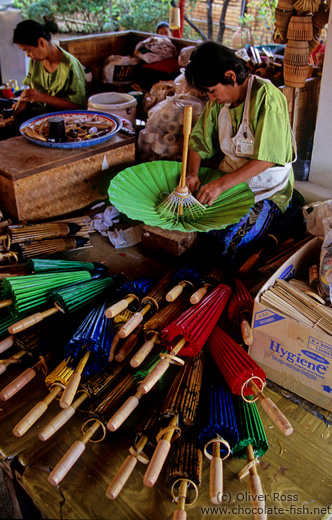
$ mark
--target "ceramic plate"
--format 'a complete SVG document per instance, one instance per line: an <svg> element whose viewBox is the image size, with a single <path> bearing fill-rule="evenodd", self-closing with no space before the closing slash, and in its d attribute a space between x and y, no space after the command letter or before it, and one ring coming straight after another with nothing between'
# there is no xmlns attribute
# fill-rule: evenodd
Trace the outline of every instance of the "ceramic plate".
<svg viewBox="0 0 332 520"><path fill-rule="evenodd" d="M30 141L38 145L51 148L56 148L69 149L87 147L99 144L105 142L118 132L122 126L122 119L115 115L97 111L91 111L77 110L75 111L64 111L45 114L32 118L23 123L20 127L20 133ZM47 127L47 121L52 117L64 117L66 129L70 127L69 125L79 126L85 123L97 123L105 124L110 128L106 134L94 137L93 135L89 138L80 138L80 140L69 140L65 142L53 142L49 140L42 140L34 136L34 132L38 133L42 126ZM43 139L47 139L47 132Z"/></svg>

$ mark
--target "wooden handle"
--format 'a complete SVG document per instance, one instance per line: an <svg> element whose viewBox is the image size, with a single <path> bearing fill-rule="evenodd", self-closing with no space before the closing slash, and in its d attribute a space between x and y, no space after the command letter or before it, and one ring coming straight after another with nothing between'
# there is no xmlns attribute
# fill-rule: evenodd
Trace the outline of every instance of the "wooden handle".
<svg viewBox="0 0 332 520"><path fill-rule="evenodd" d="M0 375L6 371L7 367L8 366L4 364L0 364Z"/></svg>
<svg viewBox="0 0 332 520"><path fill-rule="evenodd" d="M22 373L12 381L2 390L0 394L0 400L5 401L12 397L20 390L30 381L35 377L36 371L32 368L28 368Z"/></svg>
<svg viewBox="0 0 332 520"><path fill-rule="evenodd" d="M113 338L111 346L109 356L109 360L107 361L111 362L114 358L114 354L116 350L121 339L118 333L116 333Z"/></svg>
<svg viewBox="0 0 332 520"><path fill-rule="evenodd" d="M169 302L172 302L178 298L181 293L182 293L185 286L185 283L180 283L172 288L167 294L166 296L166 300Z"/></svg>
<svg viewBox="0 0 332 520"><path fill-rule="evenodd" d="M223 495L223 462L220 456L220 443L213 443L213 450L212 457L210 465L210 483L209 487L210 495L210 499L213 504L220 504L221 498Z"/></svg>
<svg viewBox="0 0 332 520"><path fill-rule="evenodd" d="M145 359L152 350L156 342L158 337L158 333L155 333L150 340L146 341L142 346L135 354L131 359L130 364L131 366L135 368L139 366Z"/></svg>
<svg viewBox="0 0 332 520"><path fill-rule="evenodd" d="M134 296L127 296L127 297L109 307L105 312L105 316L108 318L112 318L119 314L128 307L129 304L134 300Z"/></svg>
<svg viewBox="0 0 332 520"><path fill-rule="evenodd" d="M131 455L129 455L124 462L117 472L109 486L106 492L107 498L114 500L119 494L123 488L134 469L137 463L137 458Z"/></svg>
<svg viewBox="0 0 332 520"><path fill-rule="evenodd" d="M44 400L35 405L15 427L13 430L13 434L17 437L20 437L24 435L46 411L48 407Z"/></svg>
<svg viewBox="0 0 332 520"><path fill-rule="evenodd" d="M142 322L143 318L143 317L142 313L136 312L138 313L133 314L129 320L122 326L118 333L120 338L125 338Z"/></svg>
<svg viewBox="0 0 332 520"><path fill-rule="evenodd" d="M192 106L186 106L184 111L183 133L184 137L182 155L182 166L180 179L179 186L184 188L186 185L186 181L187 163L188 155L189 139L191 130L193 109Z"/></svg>
<svg viewBox="0 0 332 520"><path fill-rule="evenodd" d="M185 510L177 509L176 509L173 514L172 520L187 520L187 514Z"/></svg>
<svg viewBox="0 0 332 520"><path fill-rule="evenodd" d="M139 398L137 394L129 397L126 401L120 408L112 417L107 424L107 429L110 431L114 431L118 429L134 410L137 406L139 402Z"/></svg>
<svg viewBox="0 0 332 520"><path fill-rule="evenodd" d="M202 287L192 294L190 298L190 302L191 304L195 304L199 303L206 294L207 294L208 290L208 286L203 286L205 287Z"/></svg>
<svg viewBox="0 0 332 520"><path fill-rule="evenodd" d="M256 474L249 474L249 485L251 496L251 502L254 509L254 520L267 520L267 514L268 513L264 512L265 506L265 501L261 499L264 497L260 476Z"/></svg>
<svg viewBox="0 0 332 520"><path fill-rule="evenodd" d="M12 334L16 334L23 331L32 326L40 322L45 318L59 311L56 307L51 308L51 309L41 312L36 313L30 316L15 323L8 327L8 331Z"/></svg>
<svg viewBox="0 0 332 520"><path fill-rule="evenodd" d="M248 273L255 265L258 261L264 249L261 249L259 252L254 254L250 256L237 272L237 274L239 274L243 275Z"/></svg>
<svg viewBox="0 0 332 520"><path fill-rule="evenodd" d="M293 432L293 428L289 421L271 399L265 396L261 392L258 395L262 407L273 422L279 429L283 433L287 436L291 435Z"/></svg>
<svg viewBox="0 0 332 520"><path fill-rule="evenodd" d="M120 362L122 362L130 353L135 347L137 343L139 338L139 334L135 333L132 333L126 340L118 351L116 355L115 356L115 361Z"/></svg>
<svg viewBox="0 0 332 520"><path fill-rule="evenodd" d="M11 299L5 299L7 300L0 301L0 308L3 308L8 306L12 304L13 302L13 300Z"/></svg>
<svg viewBox="0 0 332 520"><path fill-rule="evenodd" d="M244 318L243 317L240 324L241 330L241 331L244 343L249 346L250 345L253 343L253 333L250 325L248 321Z"/></svg>
<svg viewBox="0 0 332 520"><path fill-rule="evenodd" d="M139 389L142 394L148 393L162 376L166 372L169 367L169 360L165 359L160 360L139 385Z"/></svg>
<svg viewBox="0 0 332 520"><path fill-rule="evenodd" d="M13 346L15 340L15 336L14 335L10 335L4 339L0 342L0 353L4 352L12 346Z"/></svg>
<svg viewBox="0 0 332 520"><path fill-rule="evenodd" d="M80 384L81 376L78 372L74 372L71 376L63 393L60 400L60 407L63 408L68 408L72 403L79 385Z"/></svg>
<svg viewBox="0 0 332 520"><path fill-rule="evenodd" d="M45 441L51 437L57 431L75 414L75 409L71 406L61 411L61 412L55 417L40 431L38 436L40 440Z"/></svg>
<svg viewBox="0 0 332 520"><path fill-rule="evenodd" d="M167 440L161 439L158 444L155 450L145 473L143 480L143 484L148 487L152 487L156 482L158 478L166 459L170 449L171 443Z"/></svg>
<svg viewBox="0 0 332 520"><path fill-rule="evenodd" d="M76 441L67 452L64 456L55 467L50 474L48 478L48 482L54 486L59 484L67 474L83 453L85 450L85 444L81 441Z"/></svg>

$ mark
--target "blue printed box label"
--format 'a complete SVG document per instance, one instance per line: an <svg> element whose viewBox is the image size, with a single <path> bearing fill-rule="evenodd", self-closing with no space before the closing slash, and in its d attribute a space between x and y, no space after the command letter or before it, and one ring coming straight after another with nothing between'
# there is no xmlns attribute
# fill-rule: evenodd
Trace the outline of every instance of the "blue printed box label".
<svg viewBox="0 0 332 520"><path fill-rule="evenodd" d="M265 311L261 311L255 314L254 323L254 328L256 328L282 320L286 319L285 318L284 316L279 315L276 313L267 309L263 310Z"/></svg>

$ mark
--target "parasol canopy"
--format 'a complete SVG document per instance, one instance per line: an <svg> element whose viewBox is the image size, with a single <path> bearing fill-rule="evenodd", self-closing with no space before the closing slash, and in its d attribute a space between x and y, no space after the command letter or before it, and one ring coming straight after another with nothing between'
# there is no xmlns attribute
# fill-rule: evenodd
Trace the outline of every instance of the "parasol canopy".
<svg viewBox="0 0 332 520"><path fill-rule="evenodd" d="M93 271L97 269L103 271L107 268L101 264L90 262L84 262L68 260L58 260L39 258L30 259L26 261L25 269L28 274L38 274L46 272L79 271Z"/></svg>
<svg viewBox="0 0 332 520"><path fill-rule="evenodd" d="M123 284L117 289L117 293L121 300L113 304L105 310L106 317L111 318L117 315L130 306L137 310L137 306L139 308L140 304L140 300L149 292L153 285L153 279L150 277L138 277L130 281Z"/></svg>
<svg viewBox="0 0 332 520"><path fill-rule="evenodd" d="M246 458L246 453L245 448L249 445L253 445L254 452L257 456L261 456L265 454L269 447L265 432L256 404L253 402L250 404L244 401L238 396L233 396L234 406L239 432L239 441L233 448L233 453L236 458Z"/></svg>
<svg viewBox="0 0 332 520"><path fill-rule="evenodd" d="M232 295L229 301L228 312L228 316L231 322L235 324L240 325L243 339L246 345L251 345L253 341L253 337L252 330L249 323L252 314L254 302L253 298L244 284L239 278L234 278L234 286Z"/></svg>
<svg viewBox="0 0 332 520"><path fill-rule="evenodd" d="M134 220L140 220L151 226L158 226L164 229L181 231L185 232L200 231L204 232L214 229L222 229L233 223L237 223L243 215L247 213L254 203L254 195L246 183L242 183L222 193L212 206L207 206L205 211L195 221L185 215L175 220L171 219L164 215L158 213L155 208L156 204L163 199L165 195L170 194L177 186L181 170L181 163L173 161L153 161L129 167L119 174L111 181L109 189L109 197L111 202L118 210ZM205 184L220 177L221 171L206 168L201 168L199 173L201 185Z"/></svg>

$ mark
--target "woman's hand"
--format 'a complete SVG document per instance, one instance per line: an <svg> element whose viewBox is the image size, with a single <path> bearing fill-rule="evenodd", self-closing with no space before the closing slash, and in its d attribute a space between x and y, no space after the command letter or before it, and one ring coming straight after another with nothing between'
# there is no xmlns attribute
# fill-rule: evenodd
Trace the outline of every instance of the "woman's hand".
<svg viewBox="0 0 332 520"><path fill-rule="evenodd" d="M198 175L194 173L190 174L189 172L186 177L186 184L190 192L195 193L197 192L200 186L200 183Z"/></svg>
<svg viewBox="0 0 332 520"><path fill-rule="evenodd" d="M217 179L213 181L200 187L199 191L196 197L199 202L206 205L211 206L213 203L225 189L221 184L220 179Z"/></svg>
<svg viewBox="0 0 332 520"><path fill-rule="evenodd" d="M30 88L23 90L23 91L21 95L21 100L24 102L45 103L46 101L45 97L47 96L47 95L35 89Z"/></svg>

